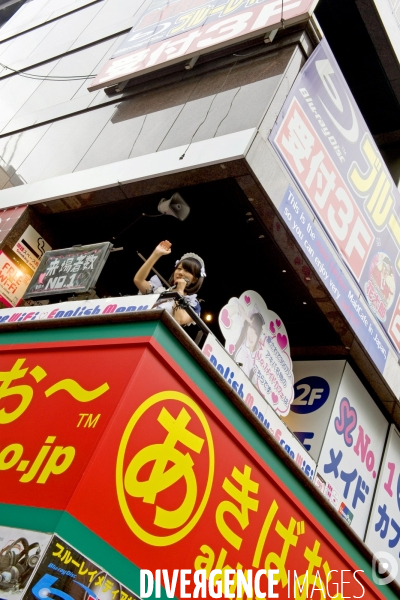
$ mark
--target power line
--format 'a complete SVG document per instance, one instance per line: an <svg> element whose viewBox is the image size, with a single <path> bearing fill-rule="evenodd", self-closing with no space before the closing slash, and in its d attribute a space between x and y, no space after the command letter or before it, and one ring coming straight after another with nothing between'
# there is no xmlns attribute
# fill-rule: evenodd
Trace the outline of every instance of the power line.
<svg viewBox="0 0 400 600"><path fill-rule="evenodd" d="M96 77L96 75L89 75L55 76L51 76L37 75L29 73L22 71L16 70L1 63L0 62L0 66L22 77L43 81L59 81L57 82L66 81L78 81L90 79Z"/></svg>

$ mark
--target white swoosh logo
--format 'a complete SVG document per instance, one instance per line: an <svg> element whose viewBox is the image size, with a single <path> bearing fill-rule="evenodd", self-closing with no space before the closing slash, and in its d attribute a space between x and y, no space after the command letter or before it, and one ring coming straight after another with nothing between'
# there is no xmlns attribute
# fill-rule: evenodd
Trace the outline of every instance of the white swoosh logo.
<svg viewBox="0 0 400 600"><path fill-rule="evenodd" d="M327 108L320 97L319 98L320 101L325 110L336 127L340 132L348 141L353 143L357 141L359 136L359 130L357 118L353 108L348 98L347 93L346 96L351 113L353 122L351 129L347 129L340 125Z"/></svg>

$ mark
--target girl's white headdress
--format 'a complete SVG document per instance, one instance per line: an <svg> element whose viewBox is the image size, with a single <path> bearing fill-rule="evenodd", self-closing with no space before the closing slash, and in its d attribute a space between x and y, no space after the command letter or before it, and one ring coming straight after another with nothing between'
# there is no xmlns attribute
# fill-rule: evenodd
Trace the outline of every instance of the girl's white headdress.
<svg viewBox="0 0 400 600"><path fill-rule="evenodd" d="M196 259L199 263L201 268L200 273L201 277L206 277L205 267L203 259L201 257L194 253L189 252L183 255L180 260L176 260L175 267L179 264L184 260L188 258Z"/></svg>

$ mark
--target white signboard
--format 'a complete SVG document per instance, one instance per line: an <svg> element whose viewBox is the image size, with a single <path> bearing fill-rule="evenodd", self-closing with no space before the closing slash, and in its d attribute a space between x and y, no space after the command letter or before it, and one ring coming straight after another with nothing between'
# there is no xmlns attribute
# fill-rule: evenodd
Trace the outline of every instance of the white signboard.
<svg viewBox="0 0 400 600"><path fill-rule="evenodd" d="M115 313L132 312L151 309L159 297L159 294L152 294L148 295L143 295L120 297L116 298L96 299L84 301L73 301L43 306L27 306L17 309L8 309L0 310L0 325L15 322L23 322L41 320L53 320L77 317L88 317Z"/></svg>
<svg viewBox="0 0 400 600"><path fill-rule="evenodd" d="M202 352L216 369L232 388L242 399L265 427L277 440L292 459L305 473L311 479L313 479L316 465L314 461L305 450L299 441L295 438L275 411L266 401L252 384L244 373L232 359L214 336L209 334L204 344Z"/></svg>
<svg viewBox="0 0 400 600"><path fill-rule="evenodd" d="M51 250L51 247L37 231L30 225L28 227L17 242L13 248L13 251L34 271L36 271L42 257L45 252Z"/></svg>
<svg viewBox="0 0 400 600"><path fill-rule="evenodd" d="M288 415L293 397L293 375L288 336L284 324L276 313L268 309L262 297L256 292L249 290L243 293L239 298L231 298L219 313L219 323L221 331L225 339L225 347L227 351L262 395L279 415Z"/></svg>
<svg viewBox="0 0 400 600"><path fill-rule="evenodd" d="M393 424L390 431L377 487L374 503L366 536L366 544L381 562L388 565L387 570L393 579L400 585L400 563L399 559L400 545L400 434Z"/></svg>
<svg viewBox="0 0 400 600"><path fill-rule="evenodd" d="M50 540L51 536L44 533L0 526L0 597L3 599L17 600L21 598L26 591L27 585L37 566L40 562Z"/></svg>
<svg viewBox="0 0 400 600"><path fill-rule="evenodd" d="M375 489L387 431L388 423L350 366L347 364L341 381L317 467L318 474L325 482L327 495L337 495L336 508L363 540ZM319 486L321 481L315 481Z"/></svg>
<svg viewBox="0 0 400 600"><path fill-rule="evenodd" d="M322 360L320 361L297 361L293 362L294 384L294 398L288 416L282 417L284 421L314 459L318 461L320 452L345 365L347 361Z"/></svg>

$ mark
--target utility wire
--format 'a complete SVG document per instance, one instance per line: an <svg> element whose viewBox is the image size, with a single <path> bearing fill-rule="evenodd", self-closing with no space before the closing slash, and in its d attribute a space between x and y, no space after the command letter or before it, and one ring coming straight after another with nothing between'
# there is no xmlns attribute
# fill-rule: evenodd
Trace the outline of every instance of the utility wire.
<svg viewBox="0 0 400 600"><path fill-rule="evenodd" d="M37 75L29 73L22 71L16 70L1 63L0 62L0 66L20 76L28 78L33 79L44 81L77 81L90 79L96 77L96 75L84 75L80 76L80 75L74 76L76 75L68 76L54 76L56 75L51 76Z"/></svg>

